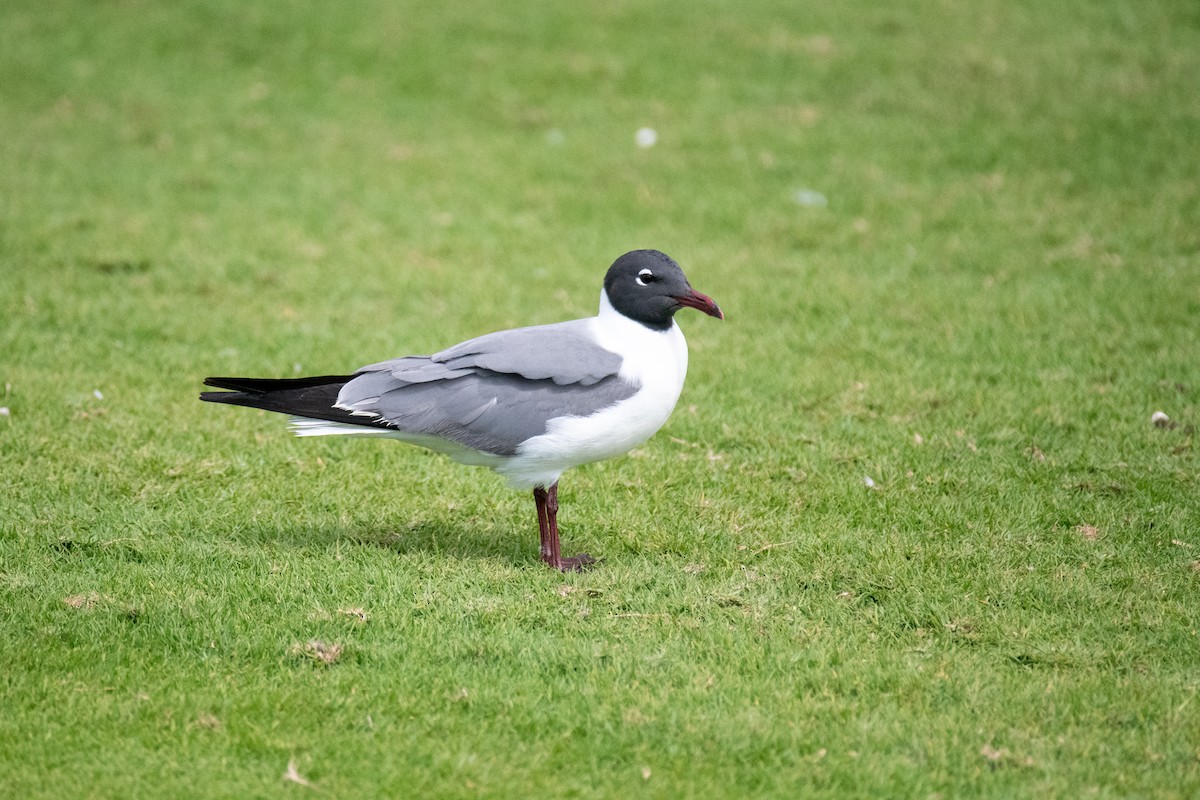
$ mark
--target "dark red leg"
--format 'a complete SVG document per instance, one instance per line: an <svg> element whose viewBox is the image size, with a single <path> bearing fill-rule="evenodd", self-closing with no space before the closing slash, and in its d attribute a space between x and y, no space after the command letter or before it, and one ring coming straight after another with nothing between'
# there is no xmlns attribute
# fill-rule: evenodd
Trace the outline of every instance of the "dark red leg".
<svg viewBox="0 0 1200 800"><path fill-rule="evenodd" d="M533 491L538 514L541 543L541 558L549 567L563 571L580 571L596 562L587 554L566 558L561 558L557 519L557 482L546 489L537 486Z"/></svg>
<svg viewBox="0 0 1200 800"><path fill-rule="evenodd" d="M552 564L555 557L550 541L550 529L548 520L547 507L548 494L545 489L539 486L534 488L533 493L537 509L540 538L540 558L548 564Z"/></svg>

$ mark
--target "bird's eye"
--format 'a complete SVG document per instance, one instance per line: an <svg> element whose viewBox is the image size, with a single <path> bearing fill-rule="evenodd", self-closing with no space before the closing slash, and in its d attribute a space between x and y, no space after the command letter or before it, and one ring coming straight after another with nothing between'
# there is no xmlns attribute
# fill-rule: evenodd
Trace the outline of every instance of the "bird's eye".
<svg viewBox="0 0 1200 800"><path fill-rule="evenodd" d="M655 281L656 279L655 275L648 269L643 269L638 274L636 278L637 283L642 286L645 286Z"/></svg>

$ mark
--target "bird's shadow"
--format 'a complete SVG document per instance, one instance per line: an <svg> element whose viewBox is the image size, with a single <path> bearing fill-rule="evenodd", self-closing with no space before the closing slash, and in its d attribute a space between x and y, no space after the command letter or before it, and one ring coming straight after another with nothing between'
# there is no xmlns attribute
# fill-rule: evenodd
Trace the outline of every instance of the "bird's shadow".
<svg viewBox="0 0 1200 800"><path fill-rule="evenodd" d="M521 534L528 533L491 526L482 530L438 520L388 527L378 527L345 531L340 540L358 544L374 545L400 555L421 554L447 557L465 561L485 559L504 562L514 566L528 565L536 556L536 537L527 542Z"/></svg>
<svg viewBox="0 0 1200 800"><path fill-rule="evenodd" d="M486 525L478 529L441 520L425 520L417 522L377 523L357 524L353 522L281 527L268 525L243 531L243 538L274 542L297 547L335 547L346 544L357 546L367 545L380 548L401 556L412 555L447 557L463 561L489 560L522 567L537 559L536 531L510 529L502 524Z"/></svg>

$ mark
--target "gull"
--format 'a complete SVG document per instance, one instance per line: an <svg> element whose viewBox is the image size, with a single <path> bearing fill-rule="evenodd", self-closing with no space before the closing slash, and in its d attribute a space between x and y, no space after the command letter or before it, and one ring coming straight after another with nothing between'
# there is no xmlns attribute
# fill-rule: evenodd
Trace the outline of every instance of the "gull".
<svg viewBox="0 0 1200 800"><path fill-rule="evenodd" d="M682 391L688 363L687 343L674 317L685 306L722 320L723 312L711 298L693 289L680 266L660 250L634 250L619 257L605 273L597 316L486 334L428 356L406 356L361 367L351 374L280 379L266 378L209 377L204 384L228 391L203 392L199 399L290 414L292 430L299 436L352 435L394 438L444 454L459 463L487 467L506 478L513 488L533 491L539 524L541 561L553 569L576 572L596 562L589 554L562 557L557 522L559 477L569 468L619 456L650 439L667 421Z"/></svg>

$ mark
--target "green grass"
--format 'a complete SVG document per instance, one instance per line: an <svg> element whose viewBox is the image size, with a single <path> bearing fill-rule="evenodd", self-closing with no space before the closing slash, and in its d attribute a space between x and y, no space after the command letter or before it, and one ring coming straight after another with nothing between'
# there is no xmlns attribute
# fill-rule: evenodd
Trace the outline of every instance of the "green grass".
<svg viewBox="0 0 1200 800"><path fill-rule="evenodd" d="M0 385L0 743L0 796L105 797L1196 797L1200 791L1200 468L1193 429L1200 415L1200 9L1188 2L841 3L455 3L53 3L8 0L0 11ZM533 502L491 476L391 442L293 440L277 417L196 402L204 375L335 372L497 329L592 314L607 263L634 246L665 249L727 310L727 323L684 313L693 366L679 409L662 433L629 458L568 472L562 487L564 548L605 557L599 570L566 578L539 567ZM343 648L331 665L303 652L313 639ZM652 150L633 145L639 126L660 132ZM799 190L821 191L827 207L798 205ZM311 789L283 778L290 760ZM1152 427L1156 409L1178 424Z"/></svg>

